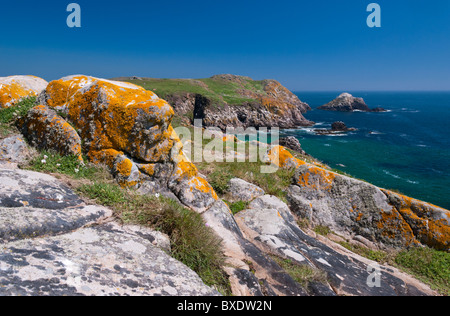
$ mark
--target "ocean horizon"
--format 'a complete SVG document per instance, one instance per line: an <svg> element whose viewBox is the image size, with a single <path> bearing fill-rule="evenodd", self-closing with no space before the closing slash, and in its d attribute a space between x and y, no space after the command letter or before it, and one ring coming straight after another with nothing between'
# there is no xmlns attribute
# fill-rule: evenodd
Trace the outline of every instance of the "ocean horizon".
<svg viewBox="0 0 450 316"><path fill-rule="evenodd" d="M383 188L397 191L414 198L445 208L450 210L450 196L449 192L450 182L450 125L448 121L450 114L450 91L346 91L356 97L362 97L370 108L382 107L388 112L377 113L355 112L349 113L318 110L318 107L331 101L344 91L296 91L296 95L313 109L305 114L306 118L316 123L313 127L283 130L280 136L295 136L301 143L304 151L334 168ZM341 120L348 126L358 130L338 135L316 135L315 130L331 128L331 123Z"/></svg>

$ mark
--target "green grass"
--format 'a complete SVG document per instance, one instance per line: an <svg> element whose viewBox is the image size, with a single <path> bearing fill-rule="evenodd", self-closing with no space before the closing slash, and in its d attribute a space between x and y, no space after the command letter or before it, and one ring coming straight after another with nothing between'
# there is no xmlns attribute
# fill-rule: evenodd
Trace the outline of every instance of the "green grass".
<svg viewBox="0 0 450 316"><path fill-rule="evenodd" d="M326 226L318 225L314 227L314 232L318 234L326 237L327 236L332 232L330 228Z"/></svg>
<svg viewBox="0 0 450 316"><path fill-rule="evenodd" d="M242 211L247 209L250 203L248 202L243 201L231 202L224 200L224 201L229 207L234 216L235 215Z"/></svg>
<svg viewBox="0 0 450 316"><path fill-rule="evenodd" d="M162 232L168 235L171 241L171 256L185 264L198 274L205 284L214 287L224 295L232 295L228 279L222 268L226 259L222 252L221 241L207 225L201 215L183 207L174 201L163 197L138 195L132 191L127 191L120 188L115 184L98 182L93 184L84 184L77 189L78 193L101 204L112 208L117 218L124 222L146 226Z"/></svg>
<svg viewBox="0 0 450 316"><path fill-rule="evenodd" d="M94 181L101 179L111 179L112 177L104 166L87 163L86 165L79 161L77 156L63 156L55 152L49 151L41 151L39 155L33 158L25 168L33 171L45 173L55 173L67 175L75 179L85 179ZM87 161L86 156L83 161Z"/></svg>
<svg viewBox="0 0 450 316"><path fill-rule="evenodd" d="M403 270L408 273L413 275L422 281L426 283L443 295L450 296L450 253L431 249L426 247L427 248L414 248L400 252L395 259L395 263Z"/></svg>
<svg viewBox="0 0 450 316"><path fill-rule="evenodd" d="M159 79L149 78L124 80L134 84L139 85L148 90L155 92L159 97L164 98L171 95L178 95L186 93L191 93L200 94L211 100L213 106L219 106L225 104L236 105L240 105L246 102L251 102L256 100L245 96L240 93L241 90L248 90L255 93L266 95L264 88L263 81L255 81L241 77L242 84L235 82L225 80L215 77L216 78L196 79Z"/></svg>
<svg viewBox="0 0 450 316"><path fill-rule="evenodd" d="M4 109L0 109L0 138L7 137L18 132L17 128L14 125L17 119L26 115L30 109L36 105L36 97L32 97L24 98L14 106Z"/></svg>

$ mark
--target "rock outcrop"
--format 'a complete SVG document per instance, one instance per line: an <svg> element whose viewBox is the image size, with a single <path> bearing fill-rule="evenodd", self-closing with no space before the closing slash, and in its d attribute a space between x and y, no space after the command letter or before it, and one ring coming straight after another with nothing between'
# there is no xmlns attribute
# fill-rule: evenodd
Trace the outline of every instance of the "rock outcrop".
<svg viewBox="0 0 450 316"><path fill-rule="evenodd" d="M348 93L342 93L339 97L327 104L321 106L317 109L330 111L349 112L359 111L366 112L384 112L385 110L381 108L371 109L369 107L365 102L363 98L359 98L355 97Z"/></svg>
<svg viewBox="0 0 450 316"><path fill-rule="evenodd" d="M236 215L236 221L241 229L262 251L288 259L300 266L305 266L313 270L319 270L327 275L321 280L311 280L308 284L306 291L311 295L321 295L332 296L336 295L379 296L423 295L431 292L426 287L394 274L390 267L380 267L380 273L381 279L379 287L368 287L369 273L370 267L377 263L354 258L350 259L348 255L308 235L299 228L295 218L286 204L274 196L264 195L253 200L249 205L249 209L242 211Z"/></svg>
<svg viewBox="0 0 450 316"><path fill-rule="evenodd" d="M26 97L33 96L37 96L47 86L48 82L40 78L33 76L12 76L8 77L4 77L0 78L0 109L9 107L14 105L22 99Z"/></svg>
<svg viewBox="0 0 450 316"><path fill-rule="evenodd" d="M279 145L288 148L301 154L306 154L306 152L302 149L300 141L295 137L293 136L289 136L287 137L283 137L279 139Z"/></svg>
<svg viewBox="0 0 450 316"><path fill-rule="evenodd" d="M257 197L261 196L265 194L264 190L256 186L241 179L234 178L229 181L228 188L228 193L230 197L230 202L235 202L240 201L249 202L253 200Z"/></svg>
<svg viewBox="0 0 450 316"><path fill-rule="evenodd" d="M204 80L185 80L177 79L187 90L202 91L197 92L178 90L167 93L164 97L173 107L178 116L188 117L188 121L192 124L194 119L201 119L204 127L217 127L225 131L227 127L243 128L252 127L265 127L294 128L300 126L310 126L314 124L302 115L311 109L308 104L300 101L298 97L283 86L278 81L272 80L255 81L250 78L226 74L214 76ZM117 78L121 80L127 79L137 84L147 85L151 86L151 79L133 80L129 78Z"/></svg>
<svg viewBox="0 0 450 316"><path fill-rule="evenodd" d="M295 183L288 190L288 198L296 214L318 225L328 226L333 230L343 235L352 237L359 235L383 247L403 248L421 244L443 250L448 250L450 241L450 212L425 203L414 202L410 199L379 188L368 183L345 176L308 164L304 164L298 167L295 176Z"/></svg>

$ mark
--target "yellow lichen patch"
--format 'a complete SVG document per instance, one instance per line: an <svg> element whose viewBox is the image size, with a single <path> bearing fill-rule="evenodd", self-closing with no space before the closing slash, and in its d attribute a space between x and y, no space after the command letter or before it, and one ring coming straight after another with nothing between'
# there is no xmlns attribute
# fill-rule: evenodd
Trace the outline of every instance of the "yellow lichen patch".
<svg viewBox="0 0 450 316"><path fill-rule="evenodd" d="M80 161L83 161L82 156L81 139L75 130L70 124L60 117L52 110L47 107L42 105L37 105L28 112L27 116L19 120L18 123L23 134L26 135L29 141L41 149L54 150L63 155L76 155Z"/></svg>
<svg viewBox="0 0 450 316"><path fill-rule="evenodd" d="M268 156L269 162L281 168L296 168L307 163L301 160L294 157L285 147L277 145L270 149L267 156Z"/></svg>
<svg viewBox="0 0 450 316"><path fill-rule="evenodd" d="M129 177L131 174L132 169L133 165L130 159L124 159L124 160L118 163L116 168L119 174L125 177Z"/></svg>
<svg viewBox="0 0 450 316"><path fill-rule="evenodd" d="M414 233L419 240L423 243L431 247L441 250L448 250L450 242L450 227L444 223L444 220L433 220L421 218L416 214L409 208L404 208L399 211L402 215L410 224L413 228Z"/></svg>
<svg viewBox="0 0 450 316"><path fill-rule="evenodd" d="M299 186L313 188L313 189L330 190L337 175L333 172L328 171L324 169L311 165L309 165L307 169L302 172L299 176L297 183Z"/></svg>
<svg viewBox="0 0 450 316"><path fill-rule="evenodd" d="M48 105L54 107L61 107L67 109L69 118L78 128L82 137L88 145L87 151L98 151L103 149L112 148L127 152L134 157L147 162L157 162L167 160L173 144L171 138L172 132L169 128L171 120L174 114L173 110L167 102L160 99L152 92L131 84L111 81L85 76L75 76L61 79L50 83L46 91Z"/></svg>
<svg viewBox="0 0 450 316"><path fill-rule="evenodd" d="M397 240L399 239L403 240L403 245L408 246L418 243L411 228L403 219L397 211L394 209L389 212L381 212L379 219L374 222L383 237L393 240Z"/></svg>
<svg viewBox="0 0 450 316"><path fill-rule="evenodd" d="M139 168L140 171L150 176L154 176L155 174L155 164L146 164L144 165L140 165Z"/></svg>
<svg viewBox="0 0 450 316"><path fill-rule="evenodd" d="M450 228L449 223L450 215L449 211L419 200L414 199L388 190L382 190L390 199L390 201L399 212L407 223L410 225L417 239L422 243L434 248L442 250L448 250L450 246Z"/></svg>
<svg viewBox="0 0 450 316"><path fill-rule="evenodd" d="M44 89L47 84L46 80L33 76L13 76L7 77L0 78L0 108L9 107L14 105L22 99L26 97L32 96L36 96Z"/></svg>
<svg viewBox="0 0 450 316"><path fill-rule="evenodd" d="M201 192L206 194L210 194L215 200L218 200L218 197L216 193L209 183L204 179L202 177L196 176L198 177L193 177L189 182L189 184L191 192L195 189Z"/></svg>
<svg viewBox="0 0 450 316"><path fill-rule="evenodd" d="M123 152L118 151L114 149L104 149L106 150L96 151L91 151L88 153L88 157L90 161L96 164L98 164L102 163L106 165L112 170L114 166L114 162L118 156L123 155Z"/></svg>

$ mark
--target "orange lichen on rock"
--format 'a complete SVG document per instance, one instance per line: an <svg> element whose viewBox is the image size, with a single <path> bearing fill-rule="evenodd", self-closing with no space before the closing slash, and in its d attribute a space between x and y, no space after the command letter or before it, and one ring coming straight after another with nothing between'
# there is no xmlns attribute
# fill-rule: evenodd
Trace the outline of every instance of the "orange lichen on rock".
<svg viewBox="0 0 450 316"><path fill-rule="evenodd" d="M12 76L10 77L4 77L0 78L0 109L3 108L9 107L14 105L22 99L26 97L32 96L36 96L43 90L44 90L48 83L44 80L40 78L33 76Z"/></svg>
<svg viewBox="0 0 450 316"><path fill-rule="evenodd" d="M327 190L329 191L332 187L335 178L336 178L337 174L333 172L314 166L315 165L304 164L304 169L298 174L297 184L302 187L308 187L314 189Z"/></svg>
<svg viewBox="0 0 450 316"><path fill-rule="evenodd" d="M173 110L167 102L158 98L154 93L132 84L101 79L85 76L71 76L50 83L47 88L43 97L49 106L66 110L69 118L77 127L80 131L80 136L85 140L87 152L112 148L125 152L140 160L151 163L167 161L173 142L170 138L172 133L169 129L170 123L174 114Z"/></svg>
<svg viewBox="0 0 450 316"><path fill-rule="evenodd" d="M54 150L63 155L76 155L80 161L83 161L82 156L81 140L75 129L66 121L55 113L56 112L43 105L39 105L31 109L26 116L18 121L19 128L21 131L34 146L41 149Z"/></svg>
<svg viewBox="0 0 450 316"><path fill-rule="evenodd" d="M404 220L400 214L393 207L392 211L386 212L380 212L379 218L374 221L374 223L378 229L382 237L392 240L402 240L402 245L407 247L418 243L417 239L415 238L414 233L410 226Z"/></svg>
<svg viewBox="0 0 450 316"><path fill-rule="evenodd" d="M450 248L450 211L441 208L422 201L418 200L387 190L382 190L388 197L390 202L398 211L414 232L414 234L420 242L436 249L447 250Z"/></svg>
<svg viewBox="0 0 450 316"><path fill-rule="evenodd" d="M268 162L277 166L277 167L284 168L297 168L302 165L306 164L305 162L301 160L294 157L285 147L279 145L275 145L277 146L274 146L267 152Z"/></svg>

